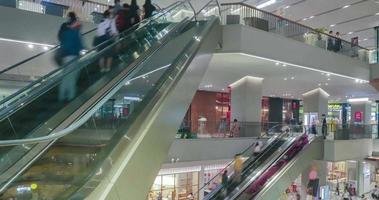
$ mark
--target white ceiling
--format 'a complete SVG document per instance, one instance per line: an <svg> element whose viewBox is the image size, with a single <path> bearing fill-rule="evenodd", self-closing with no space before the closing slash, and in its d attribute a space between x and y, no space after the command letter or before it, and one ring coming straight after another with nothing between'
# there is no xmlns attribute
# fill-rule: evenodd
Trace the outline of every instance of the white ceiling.
<svg viewBox="0 0 379 200"><path fill-rule="evenodd" d="M264 78L263 85L263 95L280 97L301 99L303 93L314 89L320 87L331 95L330 100L335 101L346 101L347 98L368 97L374 100L379 98L379 95L375 89L367 83L356 83L354 79L341 77L334 75L328 76L319 72L309 70L288 65L284 67L281 65L277 66L275 62L252 57L247 55L235 53L231 54L214 54L208 69L202 82L200 88L201 90L220 91L225 91L230 84L246 76L260 77Z"/></svg>
<svg viewBox="0 0 379 200"><path fill-rule="evenodd" d="M375 35L373 27L379 26L379 15L374 15L379 12L379 0L277 0L277 3L263 8L265 10L282 16L292 20L314 28L319 28L324 27L329 28L335 32L339 31L344 39L348 41L353 37L358 36L360 40L360 45L369 48L373 48L376 46ZM242 2L254 6L255 6L269 0L219 0L220 3ZM190 0L196 9L199 9L209 1L207 0ZM164 7L178 0L151 0L162 7ZM91 0L94 1L109 4L113 4L113 0ZM136 0L141 6L144 2L144 0ZM314 18L303 21L302 19L311 17L309 16L314 16ZM336 27L328 27L332 24L336 24ZM120 0L123 2L130 2L130 0ZM347 5L352 5L347 8L342 8ZM346 34L350 32L354 34Z"/></svg>
<svg viewBox="0 0 379 200"><path fill-rule="evenodd" d="M379 26L379 15L375 15L379 12L379 0L277 0L278 2L263 9L281 15L284 17L314 28L326 27L335 32L338 31L342 34L344 39L349 41L353 37L358 36L360 40L360 45L366 47L371 48L375 47L375 33L372 27ZM249 0L244 3L252 5L257 5L256 0ZM350 7L342 8L347 5L351 5ZM333 24L337 25L333 27L329 26ZM309 19L310 16L314 16L314 18ZM309 18L305 21L303 21L304 18ZM346 34L350 32L354 34ZM291 6L288 8L285 6ZM260 0L264 2L265 0Z"/></svg>

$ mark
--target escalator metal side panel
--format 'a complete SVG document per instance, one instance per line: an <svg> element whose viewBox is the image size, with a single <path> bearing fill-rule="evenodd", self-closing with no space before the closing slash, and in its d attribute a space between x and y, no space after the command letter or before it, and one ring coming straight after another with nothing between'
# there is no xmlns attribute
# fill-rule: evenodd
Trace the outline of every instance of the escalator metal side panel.
<svg viewBox="0 0 379 200"><path fill-rule="evenodd" d="M270 180L265 188L256 196L255 200L267 200L280 199L280 197L285 190L305 169L309 168L314 160L322 160L323 156L323 147L324 143L322 137L316 138L304 149L282 169Z"/></svg>
<svg viewBox="0 0 379 200"><path fill-rule="evenodd" d="M171 144L174 140L176 131L179 126L206 71L217 44L221 41L221 27L218 20L212 27L208 34L203 37L198 50L192 59L184 73L178 79L174 84L169 92L156 103L143 120L139 117L135 122L130 128L129 132L136 131L135 137L130 142L127 148L117 150L122 151L118 157L113 160L113 165L108 175L101 180L99 185L95 189L86 199L112 199L133 200L146 199L147 194L151 186L154 181L162 163L166 158ZM142 123L138 123L140 119Z"/></svg>

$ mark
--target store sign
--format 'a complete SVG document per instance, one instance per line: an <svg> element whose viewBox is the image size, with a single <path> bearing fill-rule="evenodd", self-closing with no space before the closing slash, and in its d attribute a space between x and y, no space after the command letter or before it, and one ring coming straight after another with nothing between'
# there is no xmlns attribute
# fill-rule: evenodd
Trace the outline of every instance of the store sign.
<svg viewBox="0 0 379 200"><path fill-rule="evenodd" d="M341 111L342 109L342 105L340 104L329 104L328 106L328 110L331 112Z"/></svg>
<svg viewBox="0 0 379 200"><path fill-rule="evenodd" d="M362 122L362 112L355 112L354 116L355 122Z"/></svg>

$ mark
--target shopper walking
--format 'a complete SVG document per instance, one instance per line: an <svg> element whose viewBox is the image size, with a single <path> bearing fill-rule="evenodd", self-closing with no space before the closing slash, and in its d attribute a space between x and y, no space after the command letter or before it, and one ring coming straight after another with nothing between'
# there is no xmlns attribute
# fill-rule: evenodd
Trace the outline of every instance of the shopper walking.
<svg viewBox="0 0 379 200"><path fill-rule="evenodd" d="M340 35L340 33L338 32L336 32L335 40L334 49L335 52L339 52L342 47L342 41Z"/></svg>
<svg viewBox="0 0 379 200"><path fill-rule="evenodd" d="M70 101L75 97L77 88L76 87L77 80L80 74L80 71L75 69L70 72L71 68L67 67L66 64L75 59L80 55L80 52L83 48L82 40L80 31L81 27L81 24L78 19L74 12L69 12L67 16L68 16L68 21L62 24L59 30L58 35L58 39L60 43L59 55L62 60L62 64L65 68L64 67L63 73L67 74L60 84L59 89L58 99L61 101Z"/></svg>
<svg viewBox="0 0 379 200"><path fill-rule="evenodd" d="M228 172L229 171L225 170L222 175L222 182L221 183L224 188L227 186L228 182Z"/></svg>
<svg viewBox="0 0 379 200"><path fill-rule="evenodd" d="M350 195L348 191L349 190L345 190L343 194L343 200L350 200Z"/></svg>
<svg viewBox="0 0 379 200"><path fill-rule="evenodd" d="M326 139L327 133L327 124L326 115L324 114L322 114L322 134L324 138L325 139Z"/></svg>
<svg viewBox="0 0 379 200"><path fill-rule="evenodd" d="M145 4L143 6L143 17L144 19L149 18L151 17L156 10L156 8L153 4L152 6L151 0L145 0Z"/></svg>
<svg viewBox="0 0 379 200"><path fill-rule="evenodd" d="M112 11L113 16L117 16L116 15L119 11L123 9L122 5L121 4L120 0L114 0L114 5Z"/></svg>
<svg viewBox="0 0 379 200"><path fill-rule="evenodd" d="M254 146L254 148L253 152L254 150L253 154L254 156L258 156L261 151L261 146L259 142L256 142Z"/></svg>
<svg viewBox="0 0 379 200"><path fill-rule="evenodd" d="M334 41L335 41L333 37L333 31L329 31L329 35L327 41L327 50L331 51L334 50Z"/></svg>
<svg viewBox="0 0 379 200"><path fill-rule="evenodd" d="M110 10L106 10L103 14L104 20L97 26L97 30L96 37L93 45L98 47L98 51L102 50L112 43L112 42L111 38L117 35L118 33L116 26L115 21L112 17L111 12ZM107 72L111 70L112 60L113 60L112 55L112 51L109 49L102 53L104 55L99 61L100 72Z"/></svg>
<svg viewBox="0 0 379 200"><path fill-rule="evenodd" d="M243 160L241 155L239 154L238 153L235 157L234 168L234 182L236 183L240 183L241 181L242 172L243 168Z"/></svg>
<svg viewBox="0 0 379 200"><path fill-rule="evenodd" d="M131 18L131 24L134 25L140 22L140 19L141 11L138 5L137 4L137 0L131 0L131 3L129 9L130 14Z"/></svg>
<svg viewBox="0 0 379 200"><path fill-rule="evenodd" d="M240 130L239 123L238 125L238 120L236 119L234 119L230 127L230 132L229 137L234 137L238 135Z"/></svg>

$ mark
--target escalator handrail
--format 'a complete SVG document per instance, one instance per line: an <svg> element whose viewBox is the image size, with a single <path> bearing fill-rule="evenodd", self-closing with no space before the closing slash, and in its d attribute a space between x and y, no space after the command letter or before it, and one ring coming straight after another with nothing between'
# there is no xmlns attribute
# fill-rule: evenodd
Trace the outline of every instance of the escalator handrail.
<svg viewBox="0 0 379 200"><path fill-rule="evenodd" d="M221 171L212 177L214 178L212 178L199 189L197 193L198 193L208 185L216 178L219 176L236 161L234 159L228 163ZM270 144L276 140L277 138L281 138L281 135L282 137L284 133L282 133L278 136L274 136L269 139L262 150L262 152L266 150ZM278 127L282 126L284 124L277 124L269 129L262 137L264 137L268 135L271 135L269 134ZM253 147L254 144L252 144L246 148L241 154L244 154ZM212 196L217 193L220 188L222 187L214 189L209 195ZM252 165L254 163L253 161Z"/></svg>
<svg viewBox="0 0 379 200"><path fill-rule="evenodd" d="M243 167L242 173L246 173L246 171L247 171L258 162L258 160L262 158L262 157L265 153L265 151L267 151L272 150L270 149L280 141L278 140L276 140L270 143L271 144L266 144L265 148L261 151L257 157L255 157L253 161L249 163L248 164L248 165ZM220 187L218 187L207 196L206 196L205 200L209 200L209 199L213 198L213 196L217 194L223 188L222 184ZM284 137L289 133L287 132L282 132L280 135L272 137L275 139L280 139ZM228 177L233 176L233 173L229 176ZM245 160L244 164L244 166L246 162ZM272 146L269 146L270 145Z"/></svg>
<svg viewBox="0 0 379 200"><path fill-rule="evenodd" d="M103 100L108 98L103 97L101 102L96 103L97 106L93 106L90 110L83 115L76 121L74 122L70 125L68 127L56 132L54 132L46 136L42 136L33 138L16 139L10 140L0 140L0 147L3 146L13 146L29 144L39 143L52 141L60 138L70 133L81 126L82 125L101 107L102 103ZM176 27L171 31L175 32L188 21L188 18L184 18ZM136 77L130 80L134 80L142 77L146 75L145 74ZM145 58L139 63L141 63L148 59L151 56L149 56ZM114 94L111 92L107 92L107 96L111 96ZM162 46L158 46L154 51L155 51L159 50ZM171 35L169 34L164 37L168 37ZM114 86L113 88L110 88L110 90L114 90Z"/></svg>
<svg viewBox="0 0 379 200"><path fill-rule="evenodd" d="M29 89L37 86L37 84L41 84L50 76L63 68L64 67L59 67L61 68L56 69L41 77L39 79L28 85L16 92L8 96L2 100L0 101L0 105L2 105L9 101L11 101L10 105L11 104L13 103L12 99L19 95L22 95L25 91L29 90ZM147 23L166 14L180 5L184 4L184 2L176 2L172 4L163 12L159 13L155 15L151 18L145 19L130 28L122 33L121 34L127 33L128 32L134 29L139 27L139 25ZM0 108L0 120L1 120L10 115L12 113L8 112L2 112L4 108ZM84 57L78 57L80 58L71 61L71 62L67 63L67 66L75 62L79 59L81 59ZM92 52L96 51L96 47L94 47L89 51ZM21 102L22 105L26 104L27 101L26 99L26 102ZM11 111L15 111L17 109L10 109ZM86 55L90 56L92 55L88 53ZM9 106L3 106L6 108Z"/></svg>
<svg viewBox="0 0 379 200"><path fill-rule="evenodd" d="M21 61L10 66L5 68L6 69L0 70L0 75L15 68L20 65L25 63L38 57L51 52L55 50L60 47L60 45L56 45L47 51L42 51L44 52L39 53ZM171 7L180 2L175 2L171 4L170 5L163 9L159 8L159 11L163 11L170 8ZM96 31L97 28L94 28L90 30L85 32L82 34L80 35L84 36L95 31ZM145 19L140 22L147 20ZM128 31L127 29L126 31Z"/></svg>
<svg viewBox="0 0 379 200"><path fill-rule="evenodd" d="M177 58L175 58L171 65L163 76L159 78L158 83L154 86L161 88L168 80L175 81L179 75L175 77L171 75L178 69L177 66L179 65L184 66L189 65L194 55L199 49L200 44L205 40L199 39L206 34L208 34L211 29L217 20L214 18L207 21L210 23L202 30L200 35L196 37L192 37L191 42L186 45L181 52ZM152 105L154 108L157 104L161 104L160 99L164 98L168 94L172 87L173 83L170 83L170 86L162 91L159 91L160 94L154 93L148 93L144 98L143 102L146 98L149 113ZM142 109L134 113L140 112L144 112L146 109L146 104ZM194 21L194 16L189 20ZM195 48L191 49L194 45L194 43L196 44ZM182 63L181 59L186 59ZM112 149L117 147L112 146ZM181 72L176 73L183 73L182 69ZM190 51L191 55L187 52ZM101 169L101 163L99 169ZM93 187L92 183L90 187ZM125 137L126 135L122 136Z"/></svg>
<svg viewBox="0 0 379 200"><path fill-rule="evenodd" d="M254 181L256 181L264 171L265 171L289 151L291 146L297 141L298 137L294 137L296 138L294 140L289 142L289 146L288 144L282 151L278 153L278 156L274 159L272 159L262 167L261 168L258 173L257 173L246 183L242 182L239 184L245 184L229 199L234 199L241 195L244 191L249 188L250 185L254 183Z"/></svg>
<svg viewBox="0 0 379 200"><path fill-rule="evenodd" d="M56 45L50 49L37 54L30 57L14 64L2 70L0 70L0 75L6 73L6 72L11 70L27 62L43 55L51 52L59 48L60 46L61 45ZM97 30L94 28L90 30L80 35L84 36Z"/></svg>
<svg viewBox="0 0 379 200"><path fill-rule="evenodd" d="M267 186L271 185L271 184L275 183L274 179L275 180L279 177L284 173L287 171L285 170L292 166L294 162L296 162L299 157L301 156L300 153L297 153L287 164L279 169L266 183L265 185L264 183L264 188L268 188ZM313 141L314 141L318 138L320 138L320 136L315 136L311 138L310 138L308 142L305 146L302 147L302 151L303 150L309 147ZM254 199L264 192L265 192L266 189L263 189L255 195ZM284 155L283 153L281 157Z"/></svg>
<svg viewBox="0 0 379 200"><path fill-rule="evenodd" d="M203 6L197 13L196 11L196 15L199 15L201 12L202 11L212 3L213 1L212 0L210 1ZM221 7L218 1L219 0L213 0L216 2L219 12L220 18L221 16Z"/></svg>

